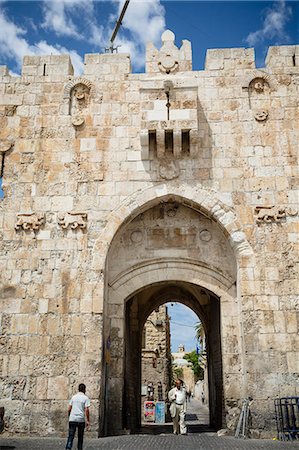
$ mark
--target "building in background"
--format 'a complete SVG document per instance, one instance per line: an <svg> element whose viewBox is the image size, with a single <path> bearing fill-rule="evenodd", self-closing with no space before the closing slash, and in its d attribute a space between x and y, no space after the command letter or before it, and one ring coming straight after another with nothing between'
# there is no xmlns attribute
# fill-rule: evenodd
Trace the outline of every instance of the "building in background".
<svg viewBox="0 0 299 450"><path fill-rule="evenodd" d="M194 373L192 367L192 363L188 362L184 357L186 354L184 345L180 344L178 352L172 352L172 369L174 378L179 378L183 380L185 388L186 388L187 392L194 392L195 386L195 382Z"/></svg>
<svg viewBox="0 0 299 450"><path fill-rule="evenodd" d="M170 341L170 328L168 312L166 304L155 309L148 318L143 328L142 343L142 360L141 364L142 394L142 402L146 399L158 401L166 400L168 391L171 383L171 364Z"/></svg>

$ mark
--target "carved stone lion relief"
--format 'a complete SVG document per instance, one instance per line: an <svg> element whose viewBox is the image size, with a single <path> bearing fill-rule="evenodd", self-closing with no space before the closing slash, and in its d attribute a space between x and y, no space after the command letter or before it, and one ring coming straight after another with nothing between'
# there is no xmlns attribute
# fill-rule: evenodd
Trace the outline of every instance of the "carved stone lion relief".
<svg viewBox="0 0 299 450"><path fill-rule="evenodd" d="M59 215L58 218L58 224L64 229L70 228L73 229L81 228L82 229L86 229L87 225L87 213L79 212L67 212L67 213Z"/></svg>
<svg viewBox="0 0 299 450"><path fill-rule="evenodd" d="M264 205L266 206L256 206L255 209L255 213L257 214L256 218L256 222L259 223L264 223L279 222L288 215L290 216L294 216L298 214L298 210L294 208L290 207L282 206L270 206Z"/></svg>
<svg viewBox="0 0 299 450"><path fill-rule="evenodd" d="M44 224L45 220L45 215L42 213L21 213L17 214L17 221L15 225L15 229L17 230L21 230L22 229L26 231L35 231L39 230L42 225Z"/></svg>

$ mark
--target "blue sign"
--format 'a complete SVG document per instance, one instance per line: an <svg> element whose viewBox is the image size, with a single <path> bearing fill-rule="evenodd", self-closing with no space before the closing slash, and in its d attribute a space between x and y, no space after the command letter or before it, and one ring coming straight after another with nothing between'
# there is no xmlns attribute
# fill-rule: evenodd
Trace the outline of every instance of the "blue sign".
<svg viewBox="0 0 299 450"><path fill-rule="evenodd" d="M159 401L157 403L156 401L155 422L158 423L165 423L165 402Z"/></svg>

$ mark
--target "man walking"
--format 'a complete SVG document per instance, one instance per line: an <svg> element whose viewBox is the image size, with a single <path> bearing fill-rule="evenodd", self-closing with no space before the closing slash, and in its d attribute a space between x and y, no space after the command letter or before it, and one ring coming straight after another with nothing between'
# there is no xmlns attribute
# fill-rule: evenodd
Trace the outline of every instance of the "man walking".
<svg viewBox="0 0 299 450"><path fill-rule="evenodd" d="M70 401L68 409L69 419L69 433L66 448L68 450L72 449L72 446L76 431L78 427L78 450L83 450L83 440L85 425L85 423L88 430L90 424L89 419L89 412L90 402L89 398L85 395L86 389L85 384L81 383L78 388L79 392L72 397Z"/></svg>
<svg viewBox="0 0 299 450"><path fill-rule="evenodd" d="M187 398L186 391L184 388L180 379L175 380L175 388L171 389L168 394L168 397L171 403L170 410L171 415L173 419L173 433L177 434L181 433L183 435L187 435L187 428L185 422L185 418L187 402Z"/></svg>

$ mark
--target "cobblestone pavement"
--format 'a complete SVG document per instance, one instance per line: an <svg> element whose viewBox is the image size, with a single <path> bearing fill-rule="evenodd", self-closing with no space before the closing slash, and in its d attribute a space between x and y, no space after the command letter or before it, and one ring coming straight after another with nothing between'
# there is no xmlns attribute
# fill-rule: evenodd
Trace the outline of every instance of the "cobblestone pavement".
<svg viewBox="0 0 299 450"><path fill-rule="evenodd" d="M214 433L194 433L186 436L164 435L134 435L111 437L96 439L86 439L84 445L84 450L95 450L99 449L114 450L130 449L135 450L144 449L148 450L152 449L183 450L241 450L245 449L256 450L270 450L274 449L295 450L299 450L299 442L285 442L266 440L238 440L231 437L219 437ZM0 450L60 450L65 448L66 439L56 438L0 438ZM73 447L76 450L76 440Z"/></svg>
<svg viewBox="0 0 299 450"><path fill-rule="evenodd" d="M258 440L252 439L242 440L227 436L223 437L218 437L216 433L208 429L208 407L202 406L200 402L193 399L188 405L187 414L188 436L177 436L172 434L172 424L143 426L141 430L141 434L107 437L98 439L92 439L87 436L84 443L84 450L96 450L100 449L113 450L138 450L144 449L149 450L154 449L161 450L165 449L170 450L244 450L261 450L283 449L286 450L299 450L299 442L284 442L269 440ZM60 450L65 448L66 438L39 438L33 437L29 438L15 437L8 438L0 437L0 450ZM74 450L78 447L75 439L73 447Z"/></svg>

